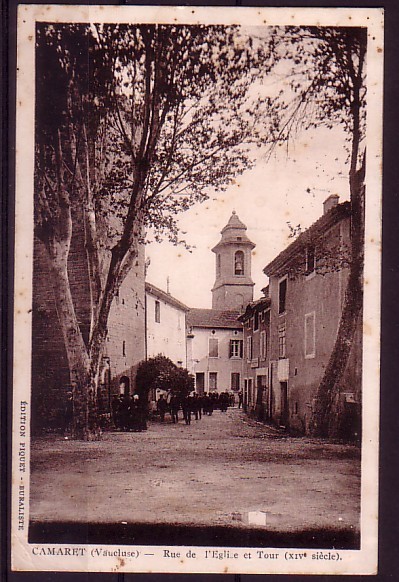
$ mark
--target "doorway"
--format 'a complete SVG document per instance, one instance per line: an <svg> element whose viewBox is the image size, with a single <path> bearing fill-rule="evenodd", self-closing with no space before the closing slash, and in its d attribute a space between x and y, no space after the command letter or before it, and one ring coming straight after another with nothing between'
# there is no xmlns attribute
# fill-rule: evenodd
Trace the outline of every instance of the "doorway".
<svg viewBox="0 0 399 582"><path fill-rule="evenodd" d="M288 427L288 384L285 380L284 382L280 382L281 400L281 410L280 425L284 427Z"/></svg>
<svg viewBox="0 0 399 582"><path fill-rule="evenodd" d="M200 395L204 394L205 382L205 374L202 372L198 373L196 373L196 383L195 381L196 388L196 392Z"/></svg>

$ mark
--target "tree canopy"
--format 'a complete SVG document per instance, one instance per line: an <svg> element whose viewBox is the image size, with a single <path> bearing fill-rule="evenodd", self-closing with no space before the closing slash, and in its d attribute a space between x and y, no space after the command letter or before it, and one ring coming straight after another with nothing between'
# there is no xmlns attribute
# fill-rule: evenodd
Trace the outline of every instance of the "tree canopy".
<svg viewBox="0 0 399 582"><path fill-rule="evenodd" d="M272 66L273 42L254 43L235 26L120 25L52 24L38 23L37 28L35 211L36 234L46 246L52 269L55 298L68 358L71 377L82 400L81 413L86 415L88 386L96 389L112 300L137 258L147 230L151 226L157 239L167 236L174 244L180 241L176 216L193 204L207 199L211 192L225 189L232 180L254 164L253 146L267 143L273 128L273 110L270 99L253 93L253 81L261 82ZM91 322L89 344L84 343L68 281L68 260L71 241L78 223L83 224L90 293Z"/></svg>
<svg viewBox="0 0 399 582"><path fill-rule="evenodd" d="M168 358L160 354L156 356L140 363L137 370L136 381L136 391L148 399L148 394L157 390L164 390L183 397L188 395L194 388L194 378L186 369L178 367Z"/></svg>

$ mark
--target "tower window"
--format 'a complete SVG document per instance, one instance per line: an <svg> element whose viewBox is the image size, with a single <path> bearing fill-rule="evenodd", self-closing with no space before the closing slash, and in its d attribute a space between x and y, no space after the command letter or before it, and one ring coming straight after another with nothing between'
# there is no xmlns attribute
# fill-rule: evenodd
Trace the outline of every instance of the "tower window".
<svg viewBox="0 0 399 582"><path fill-rule="evenodd" d="M127 341L123 340L122 345L122 356L125 357L126 357L126 342Z"/></svg>
<svg viewBox="0 0 399 582"><path fill-rule="evenodd" d="M235 253L234 262L234 269L235 275L244 275L244 255L243 251L238 251Z"/></svg>

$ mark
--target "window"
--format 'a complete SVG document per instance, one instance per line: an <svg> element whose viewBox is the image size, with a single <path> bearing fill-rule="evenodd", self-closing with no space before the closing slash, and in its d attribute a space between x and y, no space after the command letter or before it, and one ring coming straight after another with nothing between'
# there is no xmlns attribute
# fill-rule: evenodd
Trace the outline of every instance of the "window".
<svg viewBox="0 0 399 582"><path fill-rule="evenodd" d="M235 275L244 275L244 255L243 251L238 251L235 253L234 260L234 271Z"/></svg>
<svg viewBox="0 0 399 582"><path fill-rule="evenodd" d="M230 340L230 358L242 358L243 354L243 340Z"/></svg>
<svg viewBox="0 0 399 582"><path fill-rule="evenodd" d="M217 372L209 372L209 390L210 392L214 392L217 391Z"/></svg>
<svg viewBox="0 0 399 582"><path fill-rule="evenodd" d="M247 340L246 350L247 350L246 356L248 361L252 360L252 337L248 337Z"/></svg>
<svg viewBox="0 0 399 582"><path fill-rule="evenodd" d="M282 359L286 358L286 327L285 323L281 325L280 325L278 329L278 340L279 354L279 358Z"/></svg>
<svg viewBox="0 0 399 582"><path fill-rule="evenodd" d="M160 303L157 299L155 302L155 322L160 323Z"/></svg>
<svg viewBox="0 0 399 582"><path fill-rule="evenodd" d="M307 359L314 358L316 354L315 353L315 311L312 312L305 315L305 331L304 329L305 337L305 358Z"/></svg>
<svg viewBox="0 0 399 582"><path fill-rule="evenodd" d="M265 360L267 355L267 335L266 331L262 331L260 335L260 356L262 360Z"/></svg>
<svg viewBox="0 0 399 582"><path fill-rule="evenodd" d="M217 276L220 276L221 272L221 255L219 254L217 254Z"/></svg>
<svg viewBox="0 0 399 582"><path fill-rule="evenodd" d="M219 355L218 350L218 339L216 338L209 338L209 357L214 358L218 358Z"/></svg>
<svg viewBox="0 0 399 582"><path fill-rule="evenodd" d="M240 390L240 373L231 373L231 390L237 392Z"/></svg>
<svg viewBox="0 0 399 582"><path fill-rule="evenodd" d="M306 249L306 274L308 275L315 272L316 264L315 248L314 245L308 245Z"/></svg>
<svg viewBox="0 0 399 582"><path fill-rule="evenodd" d="M122 356L125 357L126 357L126 342L127 341L123 340L122 345Z"/></svg>
<svg viewBox="0 0 399 582"><path fill-rule="evenodd" d="M285 313L286 309L286 303L287 283L287 277L279 282L279 314Z"/></svg>
<svg viewBox="0 0 399 582"><path fill-rule="evenodd" d="M257 331L259 328L259 312L255 311L254 316L254 331Z"/></svg>

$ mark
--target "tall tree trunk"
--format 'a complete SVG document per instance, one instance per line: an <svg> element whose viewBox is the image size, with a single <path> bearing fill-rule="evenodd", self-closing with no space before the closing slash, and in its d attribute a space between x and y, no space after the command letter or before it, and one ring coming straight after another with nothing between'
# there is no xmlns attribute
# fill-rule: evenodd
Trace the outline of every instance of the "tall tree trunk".
<svg viewBox="0 0 399 582"><path fill-rule="evenodd" d="M316 436L328 437L335 436L339 421L337 417L338 411L336 406L341 388L343 376L347 367L353 343L354 336L362 314L363 298L364 235L364 160L362 168L351 177L351 264L336 341L327 366L317 392L315 407L313 411L311 423L311 433Z"/></svg>
<svg viewBox="0 0 399 582"><path fill-rule="evenodd" d="M90 384L89 369L90 371L88 352L78 323L71 293L68 275L68 259L72 234L72 219L69 205L63 204L56 222L48 232L45 242L49 257L52 274L52 282L57 313L64 341L69 370L73 396L74 413L73 418L73 437L86 439L90 438L89 431L89 410L90 400L89 396Z"/></svg>
<svg viewBox="0 0 399 582"><path fill-rule="evenodd" d="M352 134L349 177L351 210L351 256L350 269L336 341L327 366L317 392L315 405L312 416L310 430L316 436L333 436L339 423L337 416L339 412L338 401L344 373L348 364L355 334L362 313L363 301L364 241L365 153L364 152L360 168L358 169L361 132L361 94L363 79L363 69L366 51L366 38L363 31L359 43L359 51L357 56L353 47L349 46L348 72L352 83L352 95L350 109L352 124Z"/></svg>

